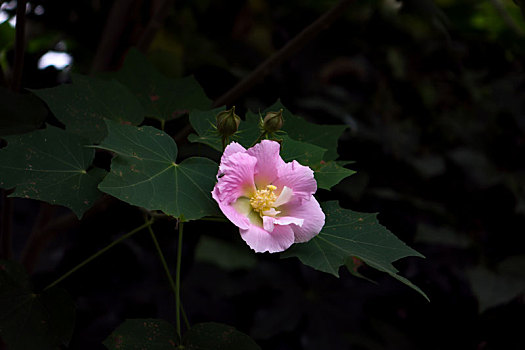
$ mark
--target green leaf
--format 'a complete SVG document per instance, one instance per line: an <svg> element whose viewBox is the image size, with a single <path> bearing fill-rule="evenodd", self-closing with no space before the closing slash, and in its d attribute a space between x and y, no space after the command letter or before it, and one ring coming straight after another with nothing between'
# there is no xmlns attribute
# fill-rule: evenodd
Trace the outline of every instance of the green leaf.
<svg viewBox="0 0 525 350"><path fill-rule="evenodd" d="M143 121L144 115L144 110L135 97L127 88L117 81L113 80L105 80L79 75L73 75L73 84L67 84L48 89L32 90L35 94L45 101L52 112L66 127L67 131L77 134L89 139L93 143L99 143L107 134L103 119L109 119L125 123L129 123L137 125Z"/></svg>
<svg viewBox="0 0 525 350"><path fill-rule="evenodd" d="M161 319L128 319L116 329L113 332L103 343L109 350L140 350L144 349L153 350L169 350L182 348L182 346L177 346L178 342L174 326L170 323ZM191 327L184 336L182 341L184 349L189 350L260 350L260 347L248 336L238 331L233 327L222 324L209 322L197 324Z"/></svg>
<svg viewBox="0 0 525 350"><path fill-rule="evenodd" d="M218 108L210 111L201 111L195 110L190 113L190 122L197 134L191 134L188 139L192 142L201 142L222 153L222 144L221 139L215 128L215 116L225 108ZM281 142L281 157L287 162L295 160L304 165L316 165L320 163L326 150L315 145L297 141L287 136L285 132L274 136L274 139ZM245 120L240 123L238 132L234 135L233 140L248 148L252 146L257 141L261 134L259 127L260 117L256 114L252 112L248 112Z"/></svg>
<svg viewBox="0 0 525 350"><path fill-rule="evenodd" d="M347 126L343 125L320 125L311 123L300 117L294 115L278 101L264 111L263 116L267 112L283 109L283 115L284 119L283 130L287 132L288 136L295 140L316 145L327 150L323 160L335 160L338 156L337 150L338 140Z"/></svg>
<svg viewBox="0 0 525 350"><path fill-rule="evenodd" d="M282 138L280 154L285 162L289 162L294 160L298 161L301 165L311 166L320 164L326 151L326 149L319 147L315 145L298 141L292 139L286 135L283 135Z"/></svg>
<svg viewBox="0 0 525 350"><path fill-rule="evenodd" d="M108 131L108 137L97 147L117 153L117 157L112 160L111 171L99 186L100 190L124 201L151 210L161 210L166 214L186 220L193 220L209 215L219 215L218 206L210 195L215 183L215 177L218 169L217 164L207 158L195 157L186 159L180 163L176 163L177 152L177 146L171 137L158 129L147 126L138 128L106 120Z"/></svg>
<svg viewBox="0 0 525 350"><path fill-rule="evenodd" d="M384 227L377 222L376 214L364 213L359 213L341 208L335 200L321 204L326 217L325 225L319 234L307 243L296 244L283 254L283 257L298 257L303 263L316 269L337 276L339 267L345 263L349 257L356 257L375 269L385 272L412 288L428 299L424 292L405 278L397 274L398 270L391 263L405 257L412 256L424 257L421 254L406 245Z"/></svg>
<svg viewBox="0 0 525 350"><path fill-rule="evenodd" d="M342 180L347 177L353 175L355 171L345 168L341 166L334 161L330 161L326 162L321 162L312 167L314 171L314 175L317 182L319 188L330 190L329 189L337 184Z"/></svg>
<svg viewBox="0 0 525 350"><path fill-rule="evenodd" d="M132 91L138 99L146 111L146 116L154 118L162 121L173 119L185 114L194 109L207 109L211 107L212 101L208 98L199 84L192 75L191 76L176 80L168 78L163 75L136 49L131 49L127 55L122 68L116 73L115 77Z"/></svg>
<svg viewBox="0 0 525 350"><path fill-rule="evenodd" d="M10 49L14 43L15 34L15 30L10 24L8 20L7 20L0 24L0 54Z"/></svg>
<svg viewBox="0 0 525 350"><path fill-rule="evenodd" d="M197 134L190 134L188 138L189 142L197 142L205 144L222 153L222 144L221 137L215 128L216 122L216 116L219 112L224 110L224 106L216 109L206 111L196 110L190 112L189 120ZM246 116L246 120L241 121L238 132L233 136L231 141L234 141L239 143L246 148L253 146L261 134L259 126L260 117L253 113L249 112Z"/></svg>
<svg viewBox="0 0 525 350"><path fill-rule="evenodd" d="M222 145L221 138L215 126L216 124L216 115L220 112L224 110L224 107L220 107L215 109L205 111L197 110L190 111L189 120L191 125L197 134L191 134L187 137L190 142L196 142L205 144L222 153Z"/></svg>
<svg viewBox="0 0 525 350"><path fill-rule="evenodd" d="M8 346L10 350L53 350L62 344L67 345L73 333L74 317L74 305L70 296L63 289L53 288L40 294L34 294L29 283L29 279L22 266L11 261L0 261L0 311L0 336Z"/></svg>
<svg viewBox="0 0 525 350"><path fill-rule="evenodd" d="M37 199L53 204L58 204L68 207L79 217L102 195L96 187L103 175L103 171L99 169L87 170L94 158L94 150L85 147L88 142L80 137L51 126L43 130L38 130L27 134L5 137L8 143L7 147L0 149L0 188L16 188L11 197L17 197Z"/></svg>
<svg viewBox="0 0 525 350"><path fill-rule="evenodd" d="M259 115L252 112L247 112L245 120L241 122L238 133L234 135L234 139L246 148L252 147L254 145L261 135L260 125L261 119Z"/></svg>
<svg viewBox="0 0 525 350"><path fill-rule="evenodd" d="M184 349L191 350L260 350L260 347L250 337L230 326L217 323L209 322L194 325L184 336L183 343Z"/></svg>
<svg viewBox="0 0 525 350"><path fill-rule="evenodd" d="M174 326L170 323L161 319L128 319L113 331L103 343L109 350L140 350L144 349L153 350L168 350L177 349L176 345L178 342Z"/></svg>
<svg viewBox="0 0 525 350"><path fill-rule="evenodd" d="M363 266L364 264L361 259L358 258L354 256L347 258L345 264L344 264L348 271L354 276L359 278L364 279L372 283L376 284L376 282L370 279L363 275L359 272L359 267Z"/></svg>
<svg viewBox="0 0 525 350"><path fill-rule="evenodd" d="M5 88L0 87L0 136L26 133L34 130L40 127L44 122L48 113L43 103L37 98L29 94L20 94L14 93Z"/></svg>

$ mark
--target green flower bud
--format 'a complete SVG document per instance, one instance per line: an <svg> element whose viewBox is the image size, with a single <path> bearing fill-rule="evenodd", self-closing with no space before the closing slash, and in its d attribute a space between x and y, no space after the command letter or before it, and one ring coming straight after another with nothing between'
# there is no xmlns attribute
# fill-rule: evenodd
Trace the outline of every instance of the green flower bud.
<svg viewBox="0 0 525 350"><path fill-rule="evenodd" d="M268 112L264 118L262 127L266 132L271 133L275 132L281 129L283 125L284 121L282 112L284 111L281 109L277 112Z"/></svg>
<svg viewBox="0 0 525 350"><path fill-rule="evenodd" d="M229 110L223 111L216 115L216 124L217 130L223 139L233 135L238 129L241 120L239 116L235 114L235 105Z"/></svg>

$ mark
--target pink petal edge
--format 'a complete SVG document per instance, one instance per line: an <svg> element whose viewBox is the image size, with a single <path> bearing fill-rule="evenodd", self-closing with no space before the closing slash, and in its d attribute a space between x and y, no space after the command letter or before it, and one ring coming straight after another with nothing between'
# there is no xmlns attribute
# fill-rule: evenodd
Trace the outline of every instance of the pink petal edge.
<svg viewBox="0 0 525 350"><path fill-rule="evenodd" d="M214 188L218 201L228 205L241 196L248 196L255 191L254 178L254 171L257 159L245 153L237 152L224 159L219 168L218 181Z"/></svg>
<svg viewBox="0 0 525 350"><path fill-rule="evenodd" d="M292 189L295 198L299 198L302 200L307 200L317 191L317 185L313 171L308 167L302 165L295 160L285 164L278 169L278 177L273 184L279 188L288 187Z"/></svg>
<svg viewBox="0 0 525 350"><path fill-rule="evenodd" d="M278 169L284 165L285 163L279 155L280 149L280 144L277 142L269 140L262 140L261 142L249 149L248 149L246 153L257 158L257 163L255 167L255 182L259 189L263 188L274 181L278 175Z"/></svg>
<svg viewBox="0 0 525 350"><path fill-rule="evenodd" d="M272 233L270 233L262 228L254 225L253 225L246 229L240 229L240 233L242 238L254 251L259 253L268 251L269 253L281 252L289 248L294 242L294 233L290 225L284 226L276 225Z"/></svg>
<svg viewBox="0 0 525 350"><path fill-rule="evenodd" d="M301 202L298 200L294 200L285 205L283 209L287 216L290 216L296 218L304 219L303 224L300 226L294 223L290 224L294 232L295 238L295 243L300 243L307 242L319 233L325 224L325 215L315 197L311 196L310 200L305 200Z"/></svg>

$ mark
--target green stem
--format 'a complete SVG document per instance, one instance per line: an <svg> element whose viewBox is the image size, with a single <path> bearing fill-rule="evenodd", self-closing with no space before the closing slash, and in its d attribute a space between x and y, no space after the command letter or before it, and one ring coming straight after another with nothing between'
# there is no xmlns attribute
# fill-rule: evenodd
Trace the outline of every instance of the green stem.
<svg viewBox="0 0 525 350"><path fill-rule="evenodd" d="M70 270L53 282L43 289L44 291L49 289L53 287L68 277L82 267L88 263L104 253L119 243L145 228L151 226L154 220L151 220L122 236L118 239L97 252Z"/></svg>
<svg viewBox="0 0 525 350"><path fill-rule="evenodd" d="M164 131L165 129L165 120L161 120L161 130Z"/></svg>
<svg viewBox="0 0 525 350"><path fill-rule="evenodd" d="M265 130L264 132L262 132L260 136L257 139L250 147L252 147L259 142L265 137L266 137L267 133Z"/></svg>
<svg viewBox="0 0 525 350"><path fill-rule="evenodd" d="M181 311L180 298L180 276L182 252L183 227L183 222L179 220L179 232L177 250L176 278L175 282L176 302L176 323L177 333L180 339L182 339L181 334L180 309Z"/></svg>
<svg viewBox="0 0 525 350"><path fill-rule="evenodd" d="M160 259L166 274L171 287L173 292L176 297L177 293L175 282L174 282L170 271L157 239L155 235L151 226L149 226L148 229L155 246Z"/></svg>
<svg viewBox="0 0 525 350"><path fill-rule="evenodd" d="M183 319L185 323L187 329L190 329L191 328L190 323L185 312L183 305L181 303L181 311Z"/></svg>

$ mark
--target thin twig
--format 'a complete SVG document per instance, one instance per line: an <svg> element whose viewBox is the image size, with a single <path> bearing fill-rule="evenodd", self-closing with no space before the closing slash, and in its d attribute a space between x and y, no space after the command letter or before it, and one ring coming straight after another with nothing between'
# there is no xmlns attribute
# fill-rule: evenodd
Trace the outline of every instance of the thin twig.
<svg viewBox="0 0 525 350"><path fill-rule="evenodd" d="M180 312L181 308L180 289L180 279L181 267L182 253L183 231L183 222L179 220L178 225L178 240L177 251L176 274L175 284L176 298L176 327L177 333L179 340L182 339L181 332Z"/></svg>
<svg viewBox="0 0 525 350"><path fill-rule="evenodd" d="M26 10L26 6L27 0L18 0L17 3L16 18L15 41L15 58L13 67L13 71L11 85L12 90L16 92L20 90L22 83L22 77L24 60L25 48L25 28Z"/></svg>
<svg viewBox="0 0 525 350"><path fill-rule="evenodd" d="M214 102L214 107L231 104L247 91L251 89L255 84L268 74L278 65L307 44L320 32L325 29L344 13L344 11L354 0L341 0L332 8L303 30L278 51L271 56L262 63L253 71L240 82Z"/></svg>
<svg viewBox="0 0 525 350"><path fill-rule="evenodd" d="M172 4L173 6L174 0L161 0L142 35L137 44L137 48L140 52L145 53L147 52L157 32L162 25L165 19L169 13L169 9Z"/></svg>
<svg viewBox="0 0 525 350"><path fill-rule="evenodd" d="M119 0L115 1L107 19L103 32L102 32L98 48L92 63L91 72L102 71L108 68L114 55L116 47L124 32L130 10L135 0Z"/></svg>
<svg viewBox="0 0 525 350"><path fill-rule="evenodd" d="M79 269L87 264L113 247L136 233L149 226L153 224L153 220L145 222L144 224L125 234L102 249L98 251L80 263L57 279L46 287L45 286L44 291L49 289L53 287L68 277Z"/></svg>
<svg viewBox="0 0 525 350"><path fill-rule="evenodd" d="M148 230L155 246L158 255L165 272L166 275L169 283L172 290L175 297L177 293L176 290L176 286L168 266L161 248L160 245L152 228L151 226L152 225L148 226Z"/></svg>

